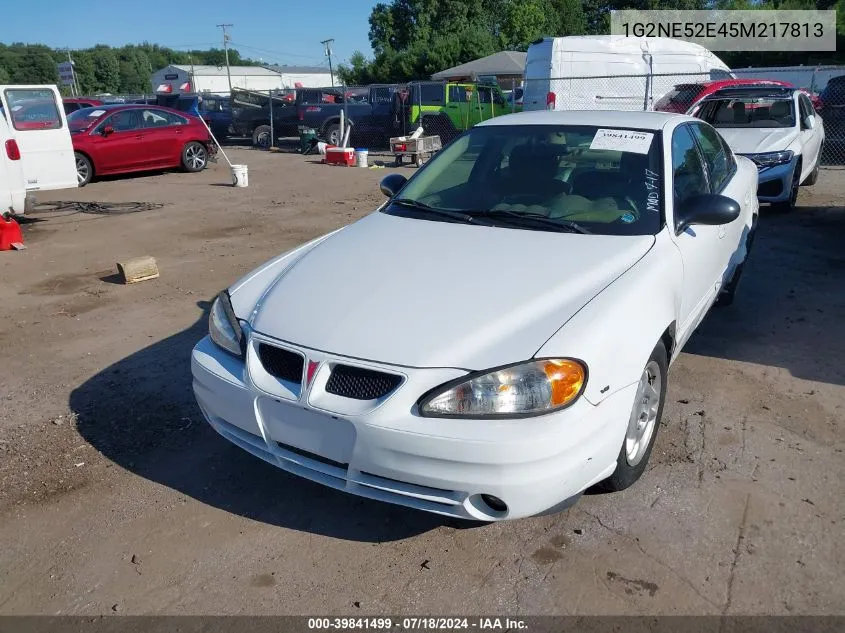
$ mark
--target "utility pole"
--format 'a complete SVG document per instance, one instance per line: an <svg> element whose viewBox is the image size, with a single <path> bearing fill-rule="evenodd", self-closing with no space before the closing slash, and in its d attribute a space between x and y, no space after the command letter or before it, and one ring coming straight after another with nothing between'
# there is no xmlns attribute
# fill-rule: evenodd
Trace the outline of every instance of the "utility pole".
<svg viewBox="0 0 845 633"><path fill-rule="evenodd" d="M332 56L331 43L333 43L334 39L328 39L320 42L324 45L325 50L325 54L329 60L330 75L331 81L331 85L334 86L333 70L332 65Z"/></svg>
<svg viewBox="0 0 845 633"><path fill-rule="evenodd" d="M217 26L223 30L223 42L225 54L225 59L227 70L227 75L230 94L232 90L232 86L230 69L228 51L228 45L230 38L227 32L227 28L232 27L234 24L218 24Z"/></svg>

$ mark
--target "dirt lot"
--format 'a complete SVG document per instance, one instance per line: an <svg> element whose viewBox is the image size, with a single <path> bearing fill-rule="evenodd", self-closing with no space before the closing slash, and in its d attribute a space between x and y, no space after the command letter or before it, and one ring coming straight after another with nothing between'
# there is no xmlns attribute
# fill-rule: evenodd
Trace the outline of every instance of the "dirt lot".
<svg viewBox="0 0 845 633"><path fill-rule="evenodd" d="M322 167L307 157L231 149L231 158L250 167L250 188L233 189L223 163L199 175L175 173L116 179L38 199L163 202L161 209L126 215L51 213L26 226L27 251L1 254L0 323L0 614L204 613L317 614L443 613L558 614L844 613L845 434L845 174L825 170L816 186L802 191L798 213L765 217L735 306L714 311L672 369L664 422L650 469L635 487L619 495L585 495L573 509L557 515L467 529L439 518L348 496L287 475L230 445L205 426L192 399L189 370L189 349L206 332L206 308L216 292L270 256L366 214L382 198L375 183L389 171ZM154 255L162 277L130 287L116 284L114 262L138 255Z"/></svg>

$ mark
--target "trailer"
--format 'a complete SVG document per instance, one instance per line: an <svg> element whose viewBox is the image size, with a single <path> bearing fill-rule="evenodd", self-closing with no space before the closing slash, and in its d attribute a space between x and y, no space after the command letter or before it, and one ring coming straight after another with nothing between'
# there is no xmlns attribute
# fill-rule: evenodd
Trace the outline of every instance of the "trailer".
<svg viewBox="0 0 845 633"><path fill-rule="evenodd" d="M390 138L390 148L395 157L395 166L402 166L405 156L410 156L415 166L419 167L435 153L443 147L439 136L434 135L432 136L421 136L417 137L409 136L396 137Z"/></svg>

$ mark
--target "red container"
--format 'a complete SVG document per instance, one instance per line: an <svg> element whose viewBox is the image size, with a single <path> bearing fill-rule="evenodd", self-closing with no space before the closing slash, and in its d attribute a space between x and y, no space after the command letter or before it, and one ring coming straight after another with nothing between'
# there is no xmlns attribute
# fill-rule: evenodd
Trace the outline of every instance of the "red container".
<svg viewBox="0 0 845 633"><path fill-rule="evenodd" d="M327 164L333 164L353 166L355 161L354 152L354 148L328 148L327 146L325 156Z"/></svg>
<svg viewBox="0 0 845 633"><path fill-rule="evenodd" d="M4 219L0 215L0 251L11 250L14 243L23 243L23 236L19 224L13 219Z"/></svg>

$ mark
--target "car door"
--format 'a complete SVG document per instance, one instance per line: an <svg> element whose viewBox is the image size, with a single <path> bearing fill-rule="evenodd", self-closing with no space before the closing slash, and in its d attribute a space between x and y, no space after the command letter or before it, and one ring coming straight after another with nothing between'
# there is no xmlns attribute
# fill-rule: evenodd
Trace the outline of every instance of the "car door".
<svg viewBox="0 0 845 633"><path fill-rule="evenodd" d="M171 167L179 164L181 154L182 140L188 119L165 110L154 108L141 109L141 118L144 136L143 142L146 150L144 164L150 167Z"/></svg>
<svg viewBox="0 0 845 633"><path fill-rule="evenodd" d="M798 111L800 115L800 132L804 158L802 165L802 182L806 179L817 165L822 145L824 130L822 120L817 116L810 100L804 93L798 93ZM810 116L814 121L812 129L807 123Z"/></svg>
<svg viewBox="0 0 845 633"><path fill-rule="evenodd" d="M145 164L147 152L143 142L144 135L141 123L140 109L133 109L117 111L99 123L91 133L91 149L95 165L95 171L100 174L125 171L142 168Z"/></svg>
<svg viewBox="0 0 845 633"><path fill-rule="evenodd" d="M55 85L2 85L0 89L0 104L8 115L8 122L21 154L21 159L27 190L49 190L78 187L73 147L61 98ZM32 110L34 106L25 104L35 104L39 118L35 122L15 115Z"/></svg>
<svg viewBox="0 0 845 633"><path fill-rule="evenodd" d="M728 249L722 226L692 225L677 235L674 230L674 215L688 199L696 195L709 193L711 189L708 172L703 153L694 135L694 123L688 123L677 127L672 133L671 148L673 195L673 213L670 234L681 255L683 266L683 284L679 309L678 339L681 346L701 321L716 297L725 269Z"/></svg>

